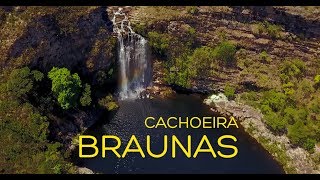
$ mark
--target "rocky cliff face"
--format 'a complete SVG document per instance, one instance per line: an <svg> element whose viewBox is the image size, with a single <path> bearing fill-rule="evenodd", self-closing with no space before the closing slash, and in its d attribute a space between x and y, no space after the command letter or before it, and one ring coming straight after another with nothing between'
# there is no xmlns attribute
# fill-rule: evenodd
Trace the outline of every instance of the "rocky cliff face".
<svg viewBox="0 0 320 180"><path fill-rule="evenodd" d="M175 37L181 37L185 36L186 27L193 27L196 31L196 41L199 46L215 46L224 39L226 39L236 44L238 50L237 55L237 67L230 69L217 69L217 75L194 79L192 86L192 90L203 92L222 91L224 86L227 82L231 84L239 86L239 92L246 88L267 89L278 87L279 83L268 83L268 77L273 77L278 82L280 81L277 73L275 69L280 63L286 59L290 59L299 58L306 62L308 68L317 65L316 59L320 56L320 22L315 9L305 9L301 7L294 8L286 7L202 7L195 7L197 11L193 12L184 7L126 7L133 23L145 26L146 31L155 31L169 34ZM264 50L270 58L270 63L258 62ZM266 76L257 75L252 69L259 71L264 71ZM316 72L308 72L311 78ZM248 59L255 63L245 64ZM160 77L154 77L159 80ZM267 24L275 24L275 26Z"/></svg>
<svg viewBox="0 0 320 180"><path fill-rule="evenodd" d="M1 55L0 64L2 68L14 67L26 65L36 68L44 72L49 71L53 66L64 67L73 70L77 70L82 75L94 77L99 70L108 70L111 64L115 62L115 50L116 41L111 35L112 31L110 22L105 7L75 7L71 8L51 7L17 7L12 9L10 13L5 18L1 31Z"/></svg>
<svg viewBox="0 0 320 180"><path fill-rule="evenodd" d="M100 85L99 80L104 78L110 69L113 68L116 60L116 40L112 35L112 25L106 12L106 7L0 7L0 60L1 76L6 76L6 72L10 72L12 68L17 68L25 66L42 71L45 75L53 67L65 67L69 69L73 72L77 72L83 81L88 82L92 85ZM101 110L97 109L82 111L84 110L78 110L60 115L59 112L54 113L48 112L45 108L44 112L50 120L51 132L52 137L66 144L69 143L74 135L84 130L93 124L98 120Z"/></svg>

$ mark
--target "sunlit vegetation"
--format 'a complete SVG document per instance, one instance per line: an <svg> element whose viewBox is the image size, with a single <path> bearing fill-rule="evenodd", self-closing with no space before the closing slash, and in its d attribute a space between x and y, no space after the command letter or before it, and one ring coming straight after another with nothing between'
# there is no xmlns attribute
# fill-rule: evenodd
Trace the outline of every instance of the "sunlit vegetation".
<svg viewBox="0 0 320 180"><path fill-rule="evenodd" d="M166 56L168 52L169 45L171 38L170 36L166 34L162 34L155 32L149 32L148 34L149 44L152 48L153 51L157 54L161 56Z"/></svg>
<svg viewBox="0 0 320 180"><path fill-rule="evenodd" d="M77 73L71 74L69 70L65 68L58 68L54 67L48 74L49 79L52 81L52 90L56 97L58 101L58 102L63 109L69 109L77 106L79 98L81 92L82 84L80 78Z"/></svg>
<svg viewBox="0 0 320 180"><path fill-rule="evenodd" d="M282 27L279 25L273 24L269 22L265 21L263 22L259 22L255 24L252 24L252 30L254 34L259 34L257 35L265 34L271 37L272 38L281 38Z"/></svg>
<svg viewBox="0 0 320 180"><path fill-rule="evenodd" d="M203 46L199 47L194 47L196 32L194 28L188 27L186 31L187 36L184 36L184 38L177 38L165 33L161 33L153 31L148 33L149 44L155 54L160 58L165 60L165 79L169 84L173 84L188 88L191 86L192 79L196 78L209 76L214 75L216 69L220 67L220 66L231 67L235 66L236 62L235 54L237 51L235 45L228 41L224 41L220 43L214 47Z"/></svg>
<svg viewBox="0 0 320 180"><path fill-rule="evenodd" d="M300 146L313 153L315 146L315 144L320 142L320 131L318 127L320 127L320 115L319 117L320 109L319 103L320 101L319 97L320 93L315 87L317 86L316 80L312 81L305 78L307 67L304 62L298 59L291 60L285 60L278 66L282 84L281 90L271 90L260 92L252 92L248 94L243 93L242 98L259 108L265 116L266 123L274 132L282 134L282 133L287 134L293 144Z"/></svg>
<svg viewBox="0 0 320 180"><path fill-rule="evenodd" d="M316 75L314 78L315 87L318 88L320 87L320 75Z"/></svg>
<svg viewBox="0 0 320 180"><path fill-rule="evenodd" d="M111 94L108 95L103 98L99 100L98 104L109 111L115 110L120 107L118 105L115 101Z"/></svg>
<svg viewBox="0 0 320 180"><path fill-rule="evenodd" d="M265 51L263 51L259 54L260 56L260 61L264 63L271 63L272 61L271 57L269 56L271 55L267 55L269 54Z"/></svg>
<svg viewBox="0 0 320 180"><path fill-rule="evenodd" d="M199 9L195 6L189 6L185 9L187 9L187 12L193 15L197 14L199 11Z"/></svg>
<svg viewBox="0 0 320 180"><path fill-rule="evenodd" d="M229 100L231 100L235 98L235 94L236 90L234 87L229 84L226 84L224 89L224 93Z"/></svg>
<svg viewBox="0 0 320 180"><path fill-rule="evenodd" d="M80 99L80 104L83 106L88 106L90 105L92 101L91 96L91 86L89 84L85 84L84 89L82 95Z"/></svg>

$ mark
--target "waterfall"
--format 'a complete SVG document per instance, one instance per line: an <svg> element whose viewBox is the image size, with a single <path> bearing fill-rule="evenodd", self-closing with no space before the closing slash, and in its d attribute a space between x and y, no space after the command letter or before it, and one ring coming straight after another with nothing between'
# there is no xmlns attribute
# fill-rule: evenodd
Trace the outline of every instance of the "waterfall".
<svg viewBox="0 0 320 180"><path fill-rule="evenodd" d="M117 12L115 12L112 20L113 24L113 32L117 34L118 44L118 50L119 72L119 95L120 99L134 99L142 97L142 93L146 88L150 84L152 75L151 70L151 65L148 59L148 51L147 40L143 37L132 30L130 23L126 14L122 12L122 8L119 8Z"/></svg>

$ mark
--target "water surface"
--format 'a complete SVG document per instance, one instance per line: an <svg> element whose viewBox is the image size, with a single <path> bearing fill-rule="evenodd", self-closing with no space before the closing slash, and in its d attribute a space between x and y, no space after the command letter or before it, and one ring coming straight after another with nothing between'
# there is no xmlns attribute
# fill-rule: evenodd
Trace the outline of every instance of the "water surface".
<svg viewBox="0 0 320 180"><path fill-rule="evenodd" d="M120 102L120 109L114 115L107 124L89 130L85 133L93 135L100 139L102 135L115 135L121 138L122 142L122 149L123 149L133 133L137 138L146 155L146 158L142 158L139 153L130 153L124 158L117 158L114 154L108 153L106 158L101 158L101 152L96 158L88 159L82 159L82 165L91 169L96 172L112 174L117 173L283 173L281 166L273 159L269 153L265 150L253 139L240 128L220 129L166 129L162 128L158 129L147 129L144 124L145 118L149 116L158 117L165 117L176 116L187 117L196 116L200 117L207 116L219 116L210 111L210 108L202 103L202 98L197 95L178 95L173 98L167 99L148 99L128 100ZM174 160L171 156L171 136L176 135L186 146L188 134L192 136L192 152L194 152L199 142L203 135L207 135L215 151L220 150L226 154L234 151L225 151L217 145L216 141L220 136L226 134L230 134L237 138L238 142L225 141L236 146L239 151L237 156L231 159L224 159L220 157L214 158L208 153L199 153L197 158L187 158L179 148L177 148L177 156ZM163 144L163 136L168 134L168 153L162 158L156 159L149 157L146 151L146 135L151 135L151 146L153 153L162 152Z"/></svg>

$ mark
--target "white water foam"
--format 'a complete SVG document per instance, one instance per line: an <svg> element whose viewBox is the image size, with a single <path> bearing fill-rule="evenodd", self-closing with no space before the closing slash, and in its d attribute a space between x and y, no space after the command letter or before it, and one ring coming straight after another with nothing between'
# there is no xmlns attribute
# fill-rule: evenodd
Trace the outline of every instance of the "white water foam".
<svg viewBox="0 0 320 180"><path fill-rule="evenodd" d="M122 12L123 8L119 8L117 12L115 12L112 20L113 24L113 32L117 33L118 45L118 57L120 73L119 78L119 96L121 100L126 99L136 99L143 96L140 95L146 88L150 83L150 79L151 75L150 70L150 62L148 62L148 51L147 40L143 37L133 31L127 16L126 14Z"/></svg>

